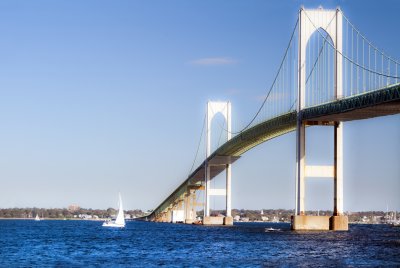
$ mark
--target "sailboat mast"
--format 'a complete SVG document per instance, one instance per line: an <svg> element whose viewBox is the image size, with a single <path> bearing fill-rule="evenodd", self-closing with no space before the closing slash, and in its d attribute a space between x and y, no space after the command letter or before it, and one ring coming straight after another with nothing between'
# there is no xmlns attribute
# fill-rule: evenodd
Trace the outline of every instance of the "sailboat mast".
<svg viewBox="0 0 400 268"><path fill-rule="evenodd" d="M119 194L119 210L122 210L123 205L122 207L122 200L120 192Z"/></svg>

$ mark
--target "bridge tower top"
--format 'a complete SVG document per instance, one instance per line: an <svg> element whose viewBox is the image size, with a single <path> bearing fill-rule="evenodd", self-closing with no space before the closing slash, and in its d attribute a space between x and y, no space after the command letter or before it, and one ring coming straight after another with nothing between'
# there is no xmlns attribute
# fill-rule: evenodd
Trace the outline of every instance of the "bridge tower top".
<svg viewBox="0 0 400 268"><path fill-rule="evenodd" d="M298 107L298 112L305 107L306 71L306 57L307 59L306 50L308 41L314 32L324 30L330 37L336 50L334 64L334 87L336 96L343 96L342 81L342 59L341 55L342 51L342 14L340 8L333 10L326 10L321 7L317 9L305 9L302 7L299 13L299 69L299 78Z"/></svg>
<svg viewBox="0 0 400 268"><path fill-rule="evenodd" d="M216 114L221 113L224 117L226 121L227 127L226 129L227 133L227 139L230 140L231 138L231 104L228 100L228 102L208 101L207 104L207 119L206 140L206 157L208 157L211 153L211 124L212 120Z"/></svg>

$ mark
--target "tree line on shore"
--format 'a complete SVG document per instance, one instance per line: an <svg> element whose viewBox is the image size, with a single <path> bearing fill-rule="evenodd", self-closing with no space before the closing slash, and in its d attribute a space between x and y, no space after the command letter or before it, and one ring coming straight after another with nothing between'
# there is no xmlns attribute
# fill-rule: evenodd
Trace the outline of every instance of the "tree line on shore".
<svg viewBox="0 0 400 268"><path fill-rule="evenodd" d="M100 218L109 218L114 216L118 213L114 208L102 209L93 209L77 208L72 210L65 208L33 208L0 208L0 218L33 218L38 214L40 218L57 219L65 219L78 218L83 215L96 216ZM232 217L238 216L243 219L244 218L250 221L272 221L289 222L295 210L279 209L247 210L248 209L232 209ZM350 222L356 222L361 220L359 219L376 219L380 217L383 218L387 216L387 212L379 211L364 211L360 212L346 212ZM139 209L125 211L125 215L130 215L132 218L145 216L146 213ZM319 211L307 211L305 215L312 215L329 216L333 214L333 212L329 210L323 210ZM225 215L225 210L211 210L211 216ZM202 211L197 211L198 217L203 215Z"/></svg>
<svg viewBox="0 0 400 268"><path fill-rule="evenodd" d="M113 216L117 214L116 210L112 208L104 209L91 209L79 208L74 210L70 210L66 208L50 208L52 209L44 208L37 208L6 208L0 209L0 218L34 218L38 214L40 218L59 219L57 218L63 219L76 218L80 215L85 215L96 216L100 218L108 218ZM140 217L144 215L143 211L139 209L129 210L125 211L125 215L131 215L131 217Z"/></svg>

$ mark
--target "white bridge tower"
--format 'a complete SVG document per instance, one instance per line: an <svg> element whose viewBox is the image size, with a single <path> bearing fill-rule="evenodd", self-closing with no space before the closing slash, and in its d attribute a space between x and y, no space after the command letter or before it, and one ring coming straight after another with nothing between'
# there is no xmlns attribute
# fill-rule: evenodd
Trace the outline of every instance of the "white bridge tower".
<svg viewBox="0 0 400 268"><path fill-rule="evenodd" d="M342 14L340 9L332 10L316 9L310 10L300 9L299 16L299 30L298 87L298 104L297 108L298 116L296 142L296 200L295 215L292 219L292 229L325 229L327 223L329 229L339 230L348 228L347 217L343 216L343 122L328 122L334 129L334 166L306 166L306 160L305 144L306 128L307 125L322 125L322 122L311 122L303 121L301 117L301 112L306 106L306 51L307 43L314 32L323 29L329 36L332 40L335 48L334 63L334 91L336 99L343 96L342 65ZM305 215L305 181L306 177L332 177L334 181L334 215L328 220Z"/></svg>
<svg viewBox="0 0 400 268"><path fill-rule="evenodd" d="M229 225L233 224L231 213L231 164L228 158L228 161L225 160L214 163L206 163L205 172L205 182L205 200L203 224L222 224ZM206 128L206 158L210 157L211 151L211 124L213 117L219 113L222 114L226 122L226 127L225 131L227 132L227 140L231 139L231 102L220 102L210 101L207 103ZM210 196L226 196L226 216L223 220L223 222L215 222L219 220L219 219L210 216ZM215 189L211 188L211 173L213 165L225 165L226 173L226 185L225 189Z"/></svg>

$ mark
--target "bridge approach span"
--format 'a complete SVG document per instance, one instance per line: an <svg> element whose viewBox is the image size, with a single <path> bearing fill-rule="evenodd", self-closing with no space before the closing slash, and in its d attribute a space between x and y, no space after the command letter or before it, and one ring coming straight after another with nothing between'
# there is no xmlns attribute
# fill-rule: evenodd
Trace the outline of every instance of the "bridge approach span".
<svg viewBox="0 0 400 268"><path fill-rule="evenodd" d="M212 179L225 170L227 164L231 164L241 157L242 154L262 143L277 137L296 130L297 120L304 122L309 126L314 125L328 125L340 121L346 121L359 120L383 116L396 114L400 113L400 84L396 84L381 89L356 95L349 97L340 99L323 104L303 109L300 113L293 111L287 113L265 121L245 130L222 145L215 151L182 182L147 218L150 220L159 220L161 215L165 215L167 211L173 209L179 202L183 202L185 196L188 192L188 189L196 190L200 190L204 189L205 177L205 165L208 164L211 172L210 177Z"/></svg>

